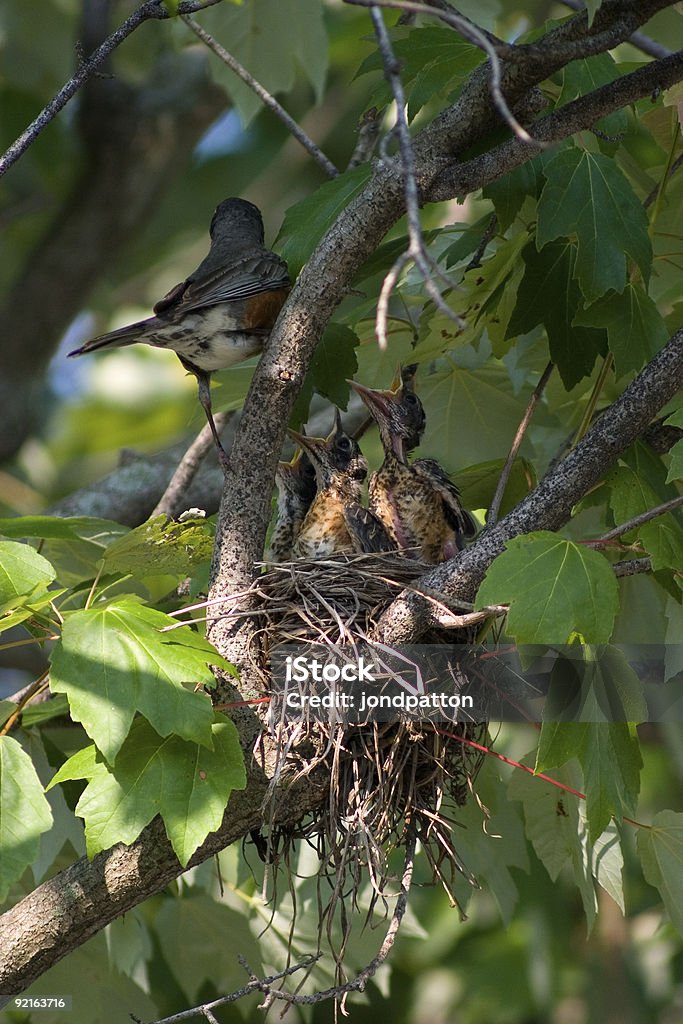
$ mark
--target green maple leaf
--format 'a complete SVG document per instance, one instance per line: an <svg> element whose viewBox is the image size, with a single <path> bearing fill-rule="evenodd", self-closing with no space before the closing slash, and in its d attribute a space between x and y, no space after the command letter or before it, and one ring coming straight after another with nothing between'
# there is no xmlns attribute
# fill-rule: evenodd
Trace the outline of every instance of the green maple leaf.
<svg viewBox="0 0 683 1024"><path fill-rule="evenodd" d="M506 550L493 561L479 590L475 607L482 608L491 604L510 604L506 629L520 643L566 643L573 634L581 634L588 643L600 643L609 640L618 606L618 586L612 570L604 556L589 548L575 544L547 531L535 533L515 538L507 543Z"/></svg>
<svg viewBox="0 0 683 1024"><path fill-rule="evenodd" d="M613 160L601 155L573 148L561 152L544 167L546 182L539 200L538 213L537 245L540 249L560 237L576 237L578 246L576 275L585 299L592 302L610 290L622 292L627 284L627 254L637 263L646 284L649 277L652 260L652 249L648 232L648 221L646 213L627 179Z"/></svg>
<svg viewBox="0 0 683 1024"><path fill-rule="evenodd" d="M76 807L76 813L84 819L88 855L92 856L118 842L131 843L158 813L163 818L167 834L180 861L184 866L209 833L219 828L231 791L245 788L246 776L237 731L232 722L217 714L211 729L213 749L182 740L178 736L162 737L142 718L136 719L111 769L99 758L93 746L81 751L64 764L51 782L51 786L70 779L88 778L88 783Z"/></svg>

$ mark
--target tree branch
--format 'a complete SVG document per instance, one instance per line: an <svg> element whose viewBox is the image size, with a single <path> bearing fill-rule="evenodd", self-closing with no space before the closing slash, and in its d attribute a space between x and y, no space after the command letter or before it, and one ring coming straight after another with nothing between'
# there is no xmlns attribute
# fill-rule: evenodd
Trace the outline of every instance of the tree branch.
<svg viewBox="0 0 683 1024"><path fill-rule="evenodd" d="M171 17L167 9L160 0L147 0L131 15L82 63L76 72L0 158L0 178L17 161L85 83L118 46L142 24L149 20L163 20ZM179 14L190 14L214 5L222 0L186 0L179 5Z"/></svg>
<svg viewBox="0 0 683 1024"><path fill-rule="evenodd" d="M214 447L213 433L206 422L184 454L164 492L151 513L151 517L163 514L173 517L183 510L183 505L187 507L187 492L203 461ZM218 412L214 416L214 422L219 435L231 420L233 413Z"/></svg>
<svg viewBox="0 0 683 1024"><path fill-rule="evenodd" d="M494 527L486 529L472 545L454 559L441 565L415 582L412 587L440 591L445 597L472 601L488 567L512 537L536 530L557 530L569 520L572 508L605 474L622 452L630 446L660 409L683 387L683 330L681 328L594 424L581 441L538 485L520 504ZM393 603L379 621L371 639L382 643L413 642L431 622L432 614L430 601L414 592L404 592Z"/></svg>
<svg viewBox="0 0 683 1024"><path fill-rule="evenodd" d="M618 578L622 578L633 575L648 573L652 571L652 565L650 557L645 557L615 562L612 566L613 571Z"/></svg>
<svg viewBox="0 0 683 1024"><path fill-rule="evenodd" d="M385 70L385 76L389 82L395 99L396 111L396 120L393 132L398 136L401 167L403 176L409 235L409 249L400 255L384 279L377 305L376 326L376 336L381 349L387 349L387 321L390 296L405 266L412 261L421 273L426 291L437 307L461 327L465 326L463 321L445 301L433 278L434 273L442 276L450 287L450 283L425 248L420 219L418 188L415 173L415 161L410 133L406 116L406 101L400 71L382 15L378 7L373 5L370 12ZM362 0L346 0L352 4Z"/></svg>
<svg viewBox="0 0 683 1024"><path fill-rule="evenodd" d="M533 124L534 138L550 143L557 142L588 128L605 116L661 89L666 89L680 81L683 76L683 50L665 59L649 64L565 105L558 110L539 119ZM423 192L424 199L434 202L464 195L502 176L525 162L529 157L528 147L514 138L476 158L462 163L452 163L442 171Z"/></svg>
<svg viewBox="0 0 683 1024"><path fill-rule="evenodd" d="M240 78L285 125L288 130L313 157L328 177L334 178L340 173L332 162L272 95L235 58L194 19L188 15L182 15L182 20L201 41Z"/></svg>
<svg viewBox="0 0 683 1024"><path fill-rule="evenodd" d="M508 44L500 42L493 43L491 38L469 19L460 15L454 10L441 6L437 8L428 3L420 3L409 0L345 0L347 4L369 7L377 32L377 18L380 17L378 8L397 9L422 14L432 14L453 28L469 42L481 49L487 54L490 62L490 74L489 85L493 103L501 118L510 128L517 137L528 144L533 145L535 141L518 121L509 108L501 89L502 74L499 53L504 56L510 48Z"/></svg>
<svg viewBox="0 0 683 1024"><path fill-rule="evenodd" d="M263 549L276 464L291 411L319 337L358 270L406 209L403 182L398 169L385 163L378 166L366 187L343 210L304 267L271 334L269 343L254 375L231 455L232 467L227 474L219 518L210 596L214 598L247 591ZM485 66L472 73L457 102L413 139L417 182L424 200L446 200L493 180L531 156L530 148L516 139L468 163L452 165L453 155L485 137L498 120L488 90L488 72ZM503 65L503 89L509 101L516 102L548 76L581 53L582 47L592 54L614 47L657 11L672 4L663 0L605 0L590 29L585 14L569 20L530 46L512 48ZM597 118L651 92L656 83L670 84L683 75L683 54L628 75L555 113L541 138L549 142L590 126ZM244 670L243 683L249 675L256 625L245 615L236 622L215 618L208 623L210 638L225 657ZM462 169L467 169L474 184L466 180Z"/></svg>
<svg viewBox="0 0 683 1024"><path fill-rule="evenodd" d="M0 998L20 993L48 969L114 919L165 887L185 870L178 861L166 836L161 819L156 818L130 846L120 844L89 861L85 856L43 884L0 917ZM210 836L192 858L189 866L201 863L263 824L262 804L267 790L267 781L263 775L252 770L246 790L232 794L221 828ZM324 780L307 777L283 788L275 806L275 823L299 821L303 814L319 805L326 795Z"/></svg>
<svg viewBox="0 0 683 1024"><path fill-rule="evenodd" d="M592 540L584 541L585 546L599 548L607 545L627 532L656 518L673 511L683 505L683 494L646 511L617 526L600 537Z"/></svg>
<svg viewBox="0 0 683 1024"><path fill-rule="evenodd" d="M554 368L552 360L547 365L538 383L531 396L523 417L517 430L500 476L487 518L487 524L492 526L496 523L507 484L514 462L533 414Z"/></svg>
<svg viewBox="0 0 683 1024"><path fill-rule="evenodd" d="M672 51L643 33L638 32L634 32L626 41L649 56L656 59L660 59L670 55ZM586 10L583 0L560 0L565 6L576 12L582 12Z"/></svg>

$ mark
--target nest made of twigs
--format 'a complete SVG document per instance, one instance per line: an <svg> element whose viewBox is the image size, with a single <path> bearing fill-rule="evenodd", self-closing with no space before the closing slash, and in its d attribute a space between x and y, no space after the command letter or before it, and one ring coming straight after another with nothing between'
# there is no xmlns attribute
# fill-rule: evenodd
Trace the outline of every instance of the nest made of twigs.
<svg viewBox="0 0 683 1024"><path fill-rule="evenodd" d="M383 902L391 885L390 853L406 844L409 834L419 839L436 878L442 882L454 904L453 880L457 871L474 881L458 856L453 840L454 811L467 800L481 759L480 752L467 744L467 739L482 740L487 724L467 721L441 723L400 720L346 726L338 718L328 721L283 718L269 721L269 733L277 748L277 764L273 779L272 793L285 768L309 774L323 767L330 784L327 804L288 830L271 829L269 859L288 862L291 844L302 838L314 845L320 860L320 876L329 882L329 898L320 905L320 921L330 936L333 917L348 899L354 907L362 884L367 878L373 887L372 910L377 899ZM257 599L263 667L267 674L272 650L280 644L305 643L324 651L342 644L357 646L367 643L380 616L394 598L429 568L396 552L378 555L353 555L266 565L252 588ZM436 630L424 642L455 642L454 634Z"/></svg>

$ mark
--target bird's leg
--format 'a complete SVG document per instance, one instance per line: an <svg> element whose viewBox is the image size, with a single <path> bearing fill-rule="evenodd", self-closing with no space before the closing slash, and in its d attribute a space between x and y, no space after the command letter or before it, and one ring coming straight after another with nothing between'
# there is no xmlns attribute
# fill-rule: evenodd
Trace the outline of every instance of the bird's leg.
<svg viewBox="0 0 683 1024"><path fill-rule="evenodd" d="M217 452L218 460L225 474L230 468L230 462L220 440L213 416L210 389L210 374L193 369L197 379L198 385L198 397L206 415L209 426L213 437Z"/></svg>

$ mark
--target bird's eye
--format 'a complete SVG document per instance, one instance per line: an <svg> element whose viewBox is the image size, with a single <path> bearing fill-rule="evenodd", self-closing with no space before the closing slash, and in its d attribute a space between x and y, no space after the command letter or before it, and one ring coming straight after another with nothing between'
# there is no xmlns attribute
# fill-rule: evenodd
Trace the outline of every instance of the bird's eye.
<svg viewBox="0 0 683 1024"><path fill-rule="evenodd" d="M349 451L351 448L351 441L347 436L343 436L338 439L337 444L338 448L343 451Z"/></svg>
<svg viewBox="0 0 683 1024"><path fill-rule="evenodd" d="M415 405L418 401L417 396L411 392L407 392L405 395L405 399L407 403L411 405Z"/></svg>

